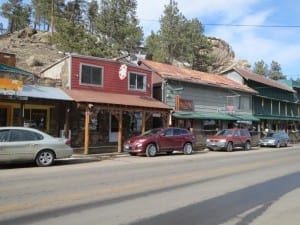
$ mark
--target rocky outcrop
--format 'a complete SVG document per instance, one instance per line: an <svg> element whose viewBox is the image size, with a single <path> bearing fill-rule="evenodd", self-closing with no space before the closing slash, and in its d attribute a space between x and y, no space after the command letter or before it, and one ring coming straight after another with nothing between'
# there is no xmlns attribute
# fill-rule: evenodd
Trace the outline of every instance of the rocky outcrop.
<svg viewBox="0 0 300 225"><path fill-rule="evenodd" d="M251 66L247 60L239 60L235 59L235 54L231 47L228 43L221 39L214 37L208 37L209 40L212 46L212 49L207 53L216 60L209 68L209 72L214 73L221 73L221 72L233 67L237 67L249 69Z"/></svg>

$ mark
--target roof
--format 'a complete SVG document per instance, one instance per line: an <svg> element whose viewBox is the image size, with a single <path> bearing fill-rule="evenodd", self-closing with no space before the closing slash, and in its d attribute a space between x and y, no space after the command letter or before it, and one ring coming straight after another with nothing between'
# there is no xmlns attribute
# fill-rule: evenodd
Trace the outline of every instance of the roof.
<svg viewBox="0 0 300 225"><path fill-rule="evenodd" d="M24 85L21 91L17 92L17 96L24 97L39 98L44 99L59 100L63 100L72 101L73 99L69 96L62 90L59 88L55 87L51 87L32 85Z"/></svg>
<svg viewBox="0 0 300 225"><path fill-rule="evenodd" d="M267 85L273 87L291 92L295 92L294 90L286 85L274 80L270 79L267 78L261 75L256 74L248 70L240 68L234 68L230 70L233 70L237 72L237 73L245 79L250 80Z"/></svg>
<svg viewBox="0 0 300 225"><path fill-rule="evenodd" d="M142 63L150 68L163 79L169 79L178 80L205 85L212 86L216 86L222 88L231 89L239 91L247 92L252 93L257 93L256 91L249 87L245 85L236 82L224 76L220 75L212 74L204 72L189 69L172 65L166 64L161 63L148 60L143 60ZM156 82L160 79L154 77Z"/></svg>
<svg viewBox="0 0 300 225"><path fill-rule="evenodd" d="M291 80L279 80L279 82L284 84L290 87L291 88L300 88L300 82L293 80L289 79Z"/></svg>
<svg viewBox="0 0 300 225"><path fill-rule="evenodd" d="M151 97L143 96L131 95L119 94L103 92L98 92L87 90L64 89L64 92L70 96L73 100L77 102L94 103L106 104L121 105L148 108L171 109L169 106Z"/></svg>
<svg viewBox="0 0 300 225"><path fill-rule="evenodd" d="M34 74L29 72L15 67L9 66L5 64L1 64L0 62L0 72L6 72L10 73L17 74L25 76L34 76Z"/></svg>

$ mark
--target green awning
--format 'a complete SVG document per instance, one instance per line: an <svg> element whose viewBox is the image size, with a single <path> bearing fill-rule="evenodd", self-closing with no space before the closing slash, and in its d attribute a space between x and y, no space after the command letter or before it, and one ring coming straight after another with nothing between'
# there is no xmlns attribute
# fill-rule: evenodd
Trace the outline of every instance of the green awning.
<svg viewBox="0 0 300 225"><path fill-rule="evenodd" d="M238 119L236 120L243 121L259 121L260 119L256 117L251 114L233 114L232 116L236 117Z"/></svg>
<svg viewBox="0 0 300 225"><path fill-rule="evenodd" d="M257 118L267 120L276 120L291 121L300 121L300 117L283 116L268 115L255 115Z"/></svg>
<svg viewBox="0 0 300 225"><path fill-rule="evenodd" d="M34 76L34 74L24 70L14 67L3 64L0 63L0 72L5 72L10 73L17 74L25 76Z"/></svg>
<svg viewBox="0 0 300 225"><path fill-rule="evenodd" d="M175 112L172 114L175 118L182 119L204 119L225 120L236 120L238 119L234 117L229 114L221 113L207 113L189 112Z"/></svg>

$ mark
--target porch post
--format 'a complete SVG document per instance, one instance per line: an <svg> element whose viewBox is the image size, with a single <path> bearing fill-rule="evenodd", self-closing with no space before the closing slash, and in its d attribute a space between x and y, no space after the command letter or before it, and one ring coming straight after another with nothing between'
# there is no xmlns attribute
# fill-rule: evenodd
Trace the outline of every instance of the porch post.
<svg viewBox="0 0 300 225"><path fill-rule="evenodd" d="M89 154L89 117L90 111L88 106L86 106L85 113L85 124L84 139L84 154Z"/></svg>
<svg viewBox="0 0 300 225"><path fill-rule="evenodd" d="M122 134L123 126L122 128L123 122L122 123L123 119L123 113L121 109L119 113L118 124L118 151L119 153L122 152Z"/></svg>
<svg viewBox="0 0 300 225"><path fill-rule="evenodd" d="M144 111L142 111L142 133L144 133L146 129L146 112Z"/></svg>

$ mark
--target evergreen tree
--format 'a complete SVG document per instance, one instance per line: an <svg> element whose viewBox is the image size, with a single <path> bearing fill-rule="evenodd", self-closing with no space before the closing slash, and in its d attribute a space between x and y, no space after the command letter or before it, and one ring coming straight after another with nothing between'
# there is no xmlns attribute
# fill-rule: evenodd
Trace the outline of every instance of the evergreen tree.
<svg viewBox="0 0 300 225"><path fill-rule="evenodd" d="M95 31L95 24L98 16L99 6L97 1L96 0L92 0L88 5L88 11L87 15L88 19L88 25L89 29L88 27L89 33L90 31L93 35Z"/></svg>
<svg viewBox="0 0 300 225"><path fill-rule="evenodd" d="M139 22L136 15L137 0L102 0L100 4L100 10L96 26L96 30L100 40L107 45L108 51L110 51L110 55L114 57L118 57L121 51L126 51L129 53L135 51L140 45L142 40L143 34L141 27L139 26Z"/></svg>
<svg viewBox="0 0 300 225"><path fill-rule="evenodd" d="M271 64L271 68L269 72L269 78L275 80L286 79L286 76L283 75L281 69L281 67L279 63L275 61L272 61Z"/></svg>
<svg viewBox="0 0 300 225"><path fill-rule="evenodd" d="M254 63L254 67L252 71L257 74L267 77L268 77L269 73L268 69L268 65L262 60L259 61Z"/></svg>
<svg viewBox="0 0 300 225"><path fill-rule="evenodd" d="M8 31L11 33L15 31L17 31L26 27L30 25L31 8L28 4L24 4L23 5L22 0L8 0L8 2L1 5L1 10L0 14L5 18L8 20Z"/></svg>
<svg viewBox="0 0 300 225"><path fill-rule="evenodd" d="M203 34L204 30L202 24L196 19L188 20L181 14L177 6L177 2L170 0L169 4L165 6L164 14L160 19L160 29L156 34L152 33L146 40L146 47L149 55L152 55L153 60L172 64L174 60L177 60L189 64L193 69L206 71L208 63L212 58L206 54L203 53L202 49L211 47L206 37Z"/></svg>

